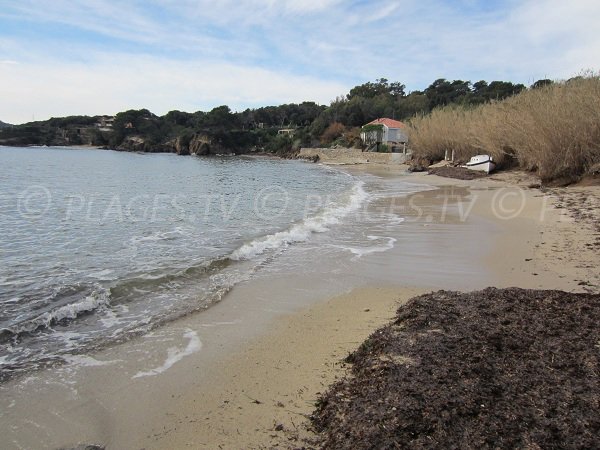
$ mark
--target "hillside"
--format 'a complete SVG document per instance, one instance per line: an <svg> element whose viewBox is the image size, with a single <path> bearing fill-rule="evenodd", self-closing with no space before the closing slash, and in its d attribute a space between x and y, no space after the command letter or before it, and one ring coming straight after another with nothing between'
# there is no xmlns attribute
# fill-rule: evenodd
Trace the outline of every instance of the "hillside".
<svg viewBox="0 0 600 450"><path fill-rule="evenodd" d="M0 121L0 129L5 128L6 128L13 126L9 124L4 122Z"/></svg>
<svg viewBox="0 0 600 450"><path fill-rule="evenodd" d="M576 181L588 173L595 173L600 162L600 78L594 73L564 81L539 80L529 87L504 81L471 81L438 79L422 91L405 92L405 85L382 78L354 87L344 96L336 98L327 106L309 102L263 107L236 112L224 104L209 111L186 112L174 110L160 117L146 109L124 111L113 116L72 116L29 123L0 129L0 145L26 146L31 145L91 145L124 151L169 152L183 155L236 154L262 152L285 156L296 156L301 147L329 147L366 148L360 137L362 127L377 118L385 117L406 121L412 149L416 158L431 161L443 159L446 151L453 149L459 163L477 154L491 154L500 167L517 166L536 173L545 181L562 179L566 182Z"/></svg>
<svg viewBox="0 0 600 450"><path fill-rule="evenodd" d="M0 132L0 145L92 145L127 151L170 152L181 154L241 153L258 151L277 154L282 156L295 154L300 147L329 146L361 147L360 127L379 117L392 117L403 120L418 114L426 114L435 108L451 104L477 105L517 94L526 89L524 85L501 81L486 82L482 80L472 84L468 81L439 79L422 91L405 92L405 85L382 78L352 88L346 96L336 98L328 107L311 102L262 107L233 113L227 105L217 107L208 112L200 111L192 113L174 110L160 117L145 109L124 111L114 117L102 116L73 116L23 124Z"/></svg>

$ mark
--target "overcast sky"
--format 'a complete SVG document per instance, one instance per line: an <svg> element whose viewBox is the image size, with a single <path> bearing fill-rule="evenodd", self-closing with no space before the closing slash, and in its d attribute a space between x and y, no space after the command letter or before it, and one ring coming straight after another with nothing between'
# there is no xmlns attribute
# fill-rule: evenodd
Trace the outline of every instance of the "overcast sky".
<svg viewBox="0 0 600 450"><path fill-rule="evenodd" d="M406 84L409 90L423 89L437 78L521 82L529 85L539 78L568 78L586 69L600 69L600 0L380 0L370 1L306 0L142 0L138 1L70 0L0 0L0 121L17 123L75 114L113 114L122 110L145 107L160 115L174 108L187 111L208 110L225 103L235 110L268 105L311 100L325 105L357 84L383 77Z"/></svg>

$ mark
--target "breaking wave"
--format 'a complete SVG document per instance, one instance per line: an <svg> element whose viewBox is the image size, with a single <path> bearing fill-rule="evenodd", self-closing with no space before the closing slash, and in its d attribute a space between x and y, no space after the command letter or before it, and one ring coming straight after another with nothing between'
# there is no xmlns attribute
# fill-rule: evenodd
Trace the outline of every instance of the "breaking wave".
<svg viewBox="0 0 600 450"><path fill-rule="evenodd" d="M369 198L369 194L364 189L364 181L359 181L354 185L346 202L340 205L334 205L326 208L316 215L305 219L299 223L293 225L286 230L252 240L234 251L230 258L235 261L251 259L269 250L277 249L298 242L304 242L308 240L313 233L321 233L329 230L329 226L337 224L345 217L354 212L358 211L364 203Z"/></svg>
<svg viewBox="0 0 600 450"><path fill-rule="evenodd" d="M97 290L86 296L81 300L66 304L29 319L23 321L11 327L0 330L0 342L11 337L27 333L31 333L42 328L48 328L56 324L76 319L79 316L93 312L110 304L110 293L105 290Z"/></svg>

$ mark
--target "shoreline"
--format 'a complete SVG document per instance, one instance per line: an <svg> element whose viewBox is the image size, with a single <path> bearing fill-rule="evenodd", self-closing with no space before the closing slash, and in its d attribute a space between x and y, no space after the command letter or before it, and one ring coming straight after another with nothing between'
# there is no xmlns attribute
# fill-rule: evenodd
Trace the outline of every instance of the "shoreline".
<svg viewBox="0 0 600 450"><path fill-rule="evenodd" d="M396 285L372 284L332 298L320 298L302 308L279 305L280 311L271 321L263 321L259 331L226 331L238 326L228 310L230 304L242 299L241 289L227 304L220 304L198 315L186 317L170 327L179 340L158 330L155 335L158 348L167 349L174 343L184 351L190 343L185 336L186 330L202 330L205 325L216 332L212 342L202 338L201 351L187 355L159 376L132 379L141 369L127 364L111 366L111 362L136 351L136 342L102 352L80 367L78 377L90 379L76 386L78 392L69 394L84 397L88 401L76 402L64 410L52 404L55 399L51 394L36 399L47 402L41 412L32 415L31 420L42 428L56 425L49 448L83 443L105 445L109 448L187 448L214 448L222 444L227 448L256 448L269 445L284 446L303 430L301 423L314 408L315 396L345 372L339 361L359 345L368 335L391 319L399 303L447 283L444 278L432 280L429 286L423 277L410 289L411 283L401 279ZM454 214L466 211L471 199L476 198L465 221L485 228L489 246L479 260L470 264L484 266L492 277L490 284L500 287L514 286L535 288L540 286L581 292L581 278L591 282L589 265L597 261L596 253L581 251L576 246L586 241L586 233L558 209L553 209L537 190L525 190L526 204L518 217L505 221L495 216L490 206L497 192L514 187L502 181L489 180L465 182L414 173L403 181L437 186L438 192L458 197L452 206ZM520 196L506 195L503 204L505 212L520 209ZM350 170L367 170L383 176L395 176L397 168L355 167ZM453 280L463 291L486 286L467 280ZM417 193L438 209L444 199ZM555 259L569 250L575 259L570 265ZM240 304L239 317L261 312ZM456 228L458 243L468 238L469 229ZM269 295L263 286L258 286L253 295ZM58 416L42 424L49 411L55 411ZM155 355L157 367L164 358L161 353ZM449 251L438 240L438 251ZM227 350L223 350L223 335L227 337ZM423 221L423 227L435 225L435 219L430 223ZM90 418L98 422L90 427ZM113 376L111 386L105 384Z"/></svg>
<svg viewBox="0 0 600 450"><path fill-rule="evenodd" d="M315 436L307 429L307 418L314 410L314 401L334 382L346 374L348 368L342 359L358 347L367 336L392 320L398 307L414 296L431 291L426 287L384 286L353 289L350 293L334 297L286 317L272 326L266 334L258 338L224 364L222 373L244 374L240 380L238 375L222 377L209 383L210 387L200 388L196 395L206 401L208 392L215 390L226 394L223 398L213 394L206 409L219 411L190 426L179 422L176 436L165 430L165 435L156 436L156 445L150 444L148 448L161 448L161 442L172 444L175 449L198 445L197 437L203 436L205 448L221 444L225 448L294 448L298 441L301 445ZM538 198L523 217L504 229L498 227L493 238L497 242L490 256L508 247L514 250L509 260L498 261L488 256L483 262L491 267L497 277L495 285L505 287L516 285L531 288L546 284L555 289L582 291L575 275L567 266L551 267L551 260L535 269L540 272L534 275L527 271L528 263L541 264L535 257L546 259L548 254L538 250L543 234L549 235L557 221L565 228L571 228L574 224L565 218L559 210L546 209L547 205ZM436 177L433 184L439 187L448 184L466 186L470 183ZM475 214L485 216L491 222L490 211L486 204L476 203L474 207ZM177 408L190 413L198 408L195 399L187 399ZM490 199L488 187L499 188L493 183L485 183L484 200ZM549 215L547 222L538 219L542 213ZM531 200L535 200L536 191L530 191ZM261 361L260 367L251 361ZM281 360L289 367L281 367ZM268 386L264 386L264 380L269 380ZM279 383L282 378L288 383ZM560 242L561 236L554 236Z"/></svg>

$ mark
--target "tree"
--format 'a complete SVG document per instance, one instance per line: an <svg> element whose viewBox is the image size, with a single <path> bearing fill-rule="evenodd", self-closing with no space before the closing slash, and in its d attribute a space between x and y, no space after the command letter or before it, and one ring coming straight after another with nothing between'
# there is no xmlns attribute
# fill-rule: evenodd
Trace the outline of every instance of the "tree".
<svg viewBox="0 0 600 450"><path fill-rule="evenodd" d="M204 125L210 128L215 129L233 129L237 122L237 116L232 113L230 109L227 105L223 105L214 108L209 112L207 113L204 121Z"/></svg>
<svg viewBox="0 0 600 450"><path fill-rule="evenodd" d="M522 84L513 84L512 82L496 81L492 81L489 85L487 91L487 100L501 100L517 94L526 89L526 87Z"/></svg>
<svg viewBox="0 0 600 450"><path fill-rule="evenodd" d="M547 86L552 85L554 82L552 80L548 79L540 79L533 83L531 87L532 89L536 89Z"/></svg>
<svg viewBox="0 0 600 450"><path fill-rule="evenodd" d="M458 103L467 99L471 92L470 81L455 80L451 82L443 78L435 81L424 91L429 101L429 108L433 109L440 106L445 106L454 103Z"/></svg>
<svg viewBox="0 0 600 450"><path fill-rule="evenodd" d="M418 114L429 112L429 101L426 95L420 91L415 91L404 97L399 99L397 103L397 111L399 119L406 119Z"/></svg>
<svg viewBox="0 0 600 450"><path fill-rule="evenodd" d="M193 115L189 113L176 110L172 110L174 111L170 111L165 115L162 118L167 122L174 125L185 126L183 127L193 126Z"/></svg>
<svg viewBox="0 0 600 450"><path fill-rule="evenodd" d="M405 85L398 82L394 82L390 84L389 93L394 96L399 97L404 97L405 95L405 90L406 86Z"/></svg>
<svg viewBox="0 0 600 450"><path fill-rule="evenodd" d="M383 78L375 80L375 83L368 82L352 88L347 96L348 99L359 96L366 98L372 98L381 95L399 96L404 95L405 86L398 82L396 82L389 84L387 79Z"/></svg>

